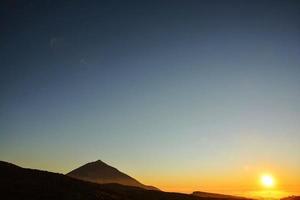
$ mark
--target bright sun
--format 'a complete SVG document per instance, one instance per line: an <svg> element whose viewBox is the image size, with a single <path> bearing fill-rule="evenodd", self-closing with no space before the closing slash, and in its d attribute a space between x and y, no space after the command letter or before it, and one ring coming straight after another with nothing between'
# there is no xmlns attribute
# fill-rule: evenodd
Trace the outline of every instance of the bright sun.
<svg viewBox="0 0 300 200"><path fill-rule="evenodd" d="M261 178L261 182L264 187L268 187L269 188L274 186L275 182L274 178L270 175L266 174L264 175L262 175Z"/></svg>

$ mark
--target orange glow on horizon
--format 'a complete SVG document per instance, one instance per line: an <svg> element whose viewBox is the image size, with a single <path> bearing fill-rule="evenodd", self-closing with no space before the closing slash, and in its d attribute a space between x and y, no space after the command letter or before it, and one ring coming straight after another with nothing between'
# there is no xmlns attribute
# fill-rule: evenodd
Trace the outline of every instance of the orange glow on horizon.
<svg viewBox="0 0 300 200"><path fill-rule="evenodd" d="M180 192L189 194L195 191L199 191L232 195L258 199L278 199L293 195L300 195L299 187L295 187L300 184L295 177L288 174L280 169L273 167L252 166L246 169L248 170L242 169L233 173L202 173L200 169L198 174L188 173L184 173L185 177L180 174L174 174L170 175L162 174L158 178L150 177L143 182L155 185L163 191L172 192ZM262 168L268 168L277 173L275 177L273 173L261 173Z"/></svg>

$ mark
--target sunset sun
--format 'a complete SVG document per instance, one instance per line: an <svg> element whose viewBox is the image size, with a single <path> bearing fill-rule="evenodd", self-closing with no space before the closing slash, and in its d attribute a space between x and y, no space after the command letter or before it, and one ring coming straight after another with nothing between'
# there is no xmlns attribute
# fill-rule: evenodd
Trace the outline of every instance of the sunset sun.
<svg viewBox="0 0 300 200"><path fill-rule="evenodd" d="M261 176L261 184L265 187L270 188L274 186L275 185L275 181L272 175L266 174L265 174Z"/></svg>

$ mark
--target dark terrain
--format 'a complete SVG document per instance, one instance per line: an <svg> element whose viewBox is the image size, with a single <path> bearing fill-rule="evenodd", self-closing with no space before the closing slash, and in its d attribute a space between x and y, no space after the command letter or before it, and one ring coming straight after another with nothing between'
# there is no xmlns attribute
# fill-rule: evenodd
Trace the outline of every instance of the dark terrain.
<svg viewBox="0 0 300 200"><path fill-rule="evenodd" d="M300 196L290 196L288 197L283 198L280 200L300 200Z"/></svg>
<svg viewBox="0 0 300 200"><path fill-rule="evenodd" d="M158 189L152 186L148 186L141 183L135 179L122 172L121 172L117 169L105 163L100 160L97 161L88 163L66 174L68 176L82 180L101 184L112 183L117 183L119 184L131 186L138 187L150 190L158 190Z"/></svg>
<svg viewBox="0 0 300 200"><path fill-rule="evenodd" d="M192 195L194 195L198 197L209 198L224 199L229 199L244 200L248 198L242 197L241 197L229 195L220 194L212 193L197 191L193 192Z"/></svg>
<svg viewBox="0 0 300 200"><path fill-rule="evenodd" d="M0 192L2 200L18 200L22 199L39 200L60 200L58 199L67 200L77 200L81 199L88 200L213 200L217 199L220 200L220 198L199 197L192 195L177 193L164 192L155 190L148 190L141 188L116 184L97 184L80 180L61 174L37 170L22 168L6 162L0 161ZM228 200L229 198L222 198Z"/></svg>

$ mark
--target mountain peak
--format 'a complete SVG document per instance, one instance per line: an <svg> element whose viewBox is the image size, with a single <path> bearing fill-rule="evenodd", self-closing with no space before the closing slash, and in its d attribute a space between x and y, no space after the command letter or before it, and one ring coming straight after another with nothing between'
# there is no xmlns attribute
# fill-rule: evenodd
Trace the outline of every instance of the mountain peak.
<svg viewBox="0 0 300 200"><path fill-rule="evenodd" d="M99 159L93 162L95 163L99 163L106 164L106 163Z"/></svg>
<svg viewBox="0 0 300 200"><path fill-rule="evenodd" d="M113 167L100 160L96 160L96 161L88 163L68 173L67 175L72 177L75 178L83 180L97 183L101 184L110 183L117 183L119 184L132 186L139 187L146 189L157 190L157 188L150 186L143 185L142 183Z"/></svg>
<svg viewBox="0 0 300 200"><path fill-rule="evenodd" d="M99 159L100 160L97 160L93 162L87 163L88 164L92 164L103 165L110 166L104 162L103 161Z"/></svg>

